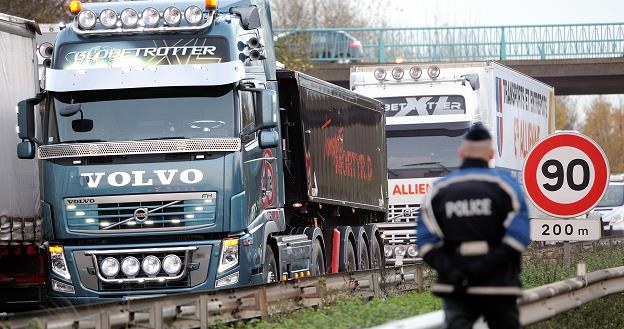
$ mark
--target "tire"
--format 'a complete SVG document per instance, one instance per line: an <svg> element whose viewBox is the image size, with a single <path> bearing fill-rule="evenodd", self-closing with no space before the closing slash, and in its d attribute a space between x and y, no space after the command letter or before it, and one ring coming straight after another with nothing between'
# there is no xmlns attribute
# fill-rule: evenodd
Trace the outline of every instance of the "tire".
<svg viewBox="0 0 624 329"><path fill-rule="evenodd" d="M365 241L362 235L358 240L357 252L359 257L358 258L357 270L366 270L370 268L370 262L369 251Z"/></svg>
<svg viewBox="0 0 624 329"><path fill-rule="evenodd" d="M321 244L319 240L314 241L311 256L311 266L310 270L312 276L323 276L326 272L325 261L323 255L323 251L321 247Z"/></svg>
<svg viewBox="0 0 624 329"><path fill-rule="evenodd" d="M276 260L273 251L271 247L267 243L266 249L263 266L263 283L269 283L278 282L280 277L278 272Z"/></svg>
<svg viewBox="0 0 624 329"><path fill-rule="evenodd" d="M345 258L346 264L346 271L349 272L353 272L357 270L357 265L355 253L352 243L349 241L347 242Z"/></svg>
<svg viewBox="0 0 624 329"><path fill-rule="evenodd" d="M370 252L369 252L371 263L371 268L373 269L377 269L382 268L384 264L383 261L384 261L382 251L381 253L381 249L378 238L377 237L373 237L370 241L371 245L370 246Z"/></svg>

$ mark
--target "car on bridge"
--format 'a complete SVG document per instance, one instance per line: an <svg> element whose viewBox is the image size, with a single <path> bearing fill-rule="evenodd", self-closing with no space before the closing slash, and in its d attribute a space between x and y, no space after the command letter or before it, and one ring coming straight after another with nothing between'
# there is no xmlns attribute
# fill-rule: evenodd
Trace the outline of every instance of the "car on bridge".
<svg viewBox="0 0 624 329"><path fill-rule="evenodd" d="M624 235L624 174L620 174L616 175L611 175L610 181L605 194L593 211L595 211L601 214L603 225L603 235L605 236Z"/></svg>
<svg viewBox="0 0 624 329"><path fill-rule="evenodd" d="M362 43L354 37L346 32L342 31L294 31L290 32L286 32L276 35L274 39L278 50L284 48L293 53L307 56L311 60L317 62L327 62L348 63L354 61L362 61L364 57L364 53Z"/></svg>

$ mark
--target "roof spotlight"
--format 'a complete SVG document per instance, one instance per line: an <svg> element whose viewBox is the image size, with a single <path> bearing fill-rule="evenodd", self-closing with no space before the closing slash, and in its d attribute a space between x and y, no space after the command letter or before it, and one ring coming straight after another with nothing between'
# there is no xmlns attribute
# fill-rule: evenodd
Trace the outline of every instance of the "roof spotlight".
<svg viewBox="0 0 624 329"><path fill-rule="evenodd" d="M377 68L376 70L375 68L374 74L375 78L379 81L382 82L386 79L387 73L385 69L383 68Z"/></svg>
<svg viewBox="0 0 624 329"><path fill-rule="evenodd" d="M419 67L415 66L411 68L410 69L409 73L412 79L417 80L422 76L422 69Z"/></svg>
<svg viewBox="0 0 624 329"><path fill-rule="evenodd" d="M116 12L110 9L104 9L100 14L100 23L106 28L114 28L116 25L118 19L117 14Z"/></svg>
<svg viewBox="0 0 624 329"><path fill-rule="evenodd" d="M436 79L439 77L440 73L440 68L437 66L433 65L428 68L427 72L430 78L435 79Z"/></svg>
<svg viewBox="0 0 624 329"><path fill-rule="evenodd" d="M401 80L404 76L404 71L403 69L399 67L396 67L392 69L392 76L396 81Z"/></svg>

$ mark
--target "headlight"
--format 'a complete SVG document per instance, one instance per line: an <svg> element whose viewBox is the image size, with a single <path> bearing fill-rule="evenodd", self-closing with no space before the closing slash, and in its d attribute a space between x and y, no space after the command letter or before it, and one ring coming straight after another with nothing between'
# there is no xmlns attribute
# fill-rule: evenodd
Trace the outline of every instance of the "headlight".
<svg viewBox="0 0 624 329"><path fill-rule="evenodd" d="M177 274L180 270L182 266L181 258L176 255L167 255L163 260L162 265L163 269L167 274L172 275Z"/></svg>
<svg viewBox="0 0 624 329"><path fill-rule="evenodd" d="M416 257L418 255L418 251L415 245L410 245L407 250L408 255L411 257Z"/></svg>
<svg viewBox="0 0 624 329"><path fill-rule="evenodd" d="M113 28L116 26L117 20L117 16L116 12L110 9L104 9L100 14L100 23L106 28Z"/></svg>
<svg viewBox="0 0 624 329"><path fill-rule="evenodd" d="M412 79L417 80L421 77L422 73L422 71L420 67L415 66L415 67L410 68L410 69L409 73L412 78Z"/></svg>
<svg viewBox="0 0 624 329"><path fill-rule="evenodd" d="M203 13L201 9L199 7L195 6L189 6L185 11L184 15L187 22L191 25L197 25L201 23L203 17Z"/></svg>
<svg viewBox="0 0 624 329"><path fill-rule="evenodd" d="M237 265L239 260L238 253L238 239L227 239L223 241L223 242L218 269L218 273L222 273L227 270Z"/></svg>
<svg viewBox="0 0 624 329"><path fill-rule="evenodd" d="M115 277L118 273L120 269L120 265L118 260L112 257L107 257L101 262L100 267L101 270L104 275L105 276L109 278Z"/></svg>
<svg viewBox="0 0 624 329"><path fill-rule="evenodd" d="M374 72L374 75L377 80L381 82L382 82L385 80L387 73L385 69L381 68L377 68Z"/></svg>
<svg viewBox="0 0 624 329"><path fill-rule="evenodd" d="M392 257L393 253L393 249L392 246L384 246L384 254L386 258L388 258Z"/></svg>
<svg viewBox="0 0 624 329"><path fill-rule="evenodd" d="M54 246L52 245L48 247L50 255L50 263L52 272L57 274L65 279L70 280L71 278L64 255L63 246Z"/></svg>
<svg viewBox="0 0 624 329"><path fill-rule="evenodd" d="M136 26L138 22L139 16L138 18L138 14L134 9L128 8L124 10L123 10L120 16L121 17L121 21L124 27L129 27L131 28Z"/></svg>
<svg viewBox="0 0 624 329"><path fill-rule="evenodd" d="M394 249L394 251L395 255L400 256L405 256L406 250L405 246L401 246L396 246Z"/></svg>
<svg viewBox="0 0 624 329"><path fill-rule="evenodd" d="M138 259L132 256L130 256L123 259L121 265L121 269L124 274L129 277L133 277L137 275L139 271L140 267L140 263L139 263Z"/></svg>
<svg viewBox="0 0 624 329"><path fill-rule="evenodd" d="M392 77L397 81L402 79L404 75L404 71L403 69L399 67L395 67L394 69L393 67L391 74L392 72Z"/></svg>
<svg viewBox="0 0 624 329"><path fill-rule="evenodd" d="M176 26L180 24L181 18L181 13L179 9L177 7L171 6L164 10L163 17L168 26Z"/></svg>
<svg viewBox="0 0 624 329"><path fill-rule="evenodd" d="M94 12L89 10L86 10L79 13L78 18L78 23L80 27L86 30L87 30L91 29L95 27L97 18Z"/></svg>
<svg viewBox="0 0 624 329"><path fill-rule="evenodd" d="M151 255L144 258L141 266L144 273L145 273L149 276L154 276L160 272L161 266L160 260L156 257Z"/></svg>
<svg viewBox="0 0 624 329"><path fill-rule="evenodd" d="M160 14L158 10L152 7L148 7L142 12L142 16L143 22L146 27L155 27L158 25L160 18Z"/></svg>

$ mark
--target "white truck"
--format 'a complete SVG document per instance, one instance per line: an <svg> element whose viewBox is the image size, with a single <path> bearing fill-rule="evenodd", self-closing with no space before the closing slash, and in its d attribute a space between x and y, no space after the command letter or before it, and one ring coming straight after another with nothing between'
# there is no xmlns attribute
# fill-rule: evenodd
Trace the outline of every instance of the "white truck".
<svg viewBox="0 0 624 329"><path fill-rule="evenodd" d="M389 192L389 208L387 222L379 225L384 235L386 263L394 264L398 257L404 262L412 262L419 259L415 245L416 221L422 199L433 181L460 166L458 151L464 134L473 123L480 121L490 129L495 147L495 158L492 165L507 172L519 179L526 155L537 141L554 131L554 91L552 87L495 62L479 62L399 64L351 66L350 87L357 93L380 100L385 104L386 116Z"/></svg>

